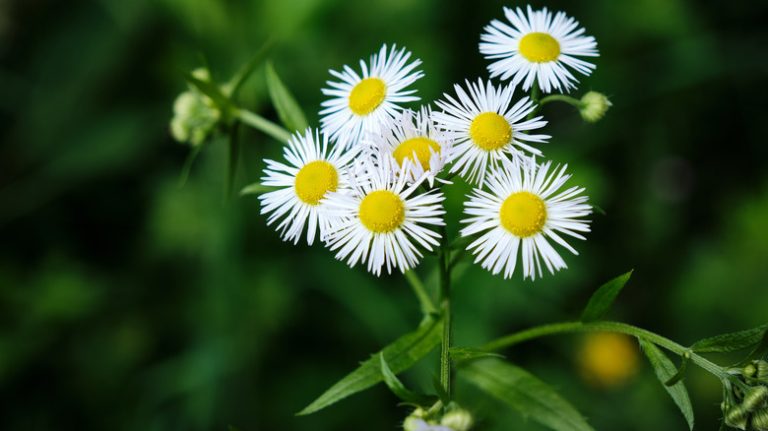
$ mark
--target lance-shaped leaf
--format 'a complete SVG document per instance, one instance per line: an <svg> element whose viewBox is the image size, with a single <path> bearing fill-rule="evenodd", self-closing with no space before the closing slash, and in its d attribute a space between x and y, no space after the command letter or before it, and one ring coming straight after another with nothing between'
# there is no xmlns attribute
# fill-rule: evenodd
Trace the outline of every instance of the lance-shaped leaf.
<svg viewBox="0 0 768 431"><path fill-rule="evenodd" d="M236 96L244 83L264 60L266 56L273 44L273 40L268 40L246 64L235 74L230 81L231 93L232 98Z"/></svg>
<svg viewBox="0 0 768 431"><path fill-rule="evenodd" d="M269 93L272 101L280 119L285 126L291 131L304 131L308 125L303 111L290 92L280 79L275 70L273 64L269 61L266 68L266 76Z"/></svg>
<svg viewBox="0 0 768 431"><path fill-rule="evenodd" d="M452 360L456 362L467 361L476 359L493 357L500 358L504 358L504 356L500 354L479 349L474 348L458 347L451 347L449 350L450 355Z"/></svg>
<svg viewBox="0 0 768 431"><path fill-rule="evenodd" d="M437 397L414 392L405 387L405 386L390 369L385 359L383 354L380 354L381 371L384 381L389 388L397 397L406 402L421 406L428 406L434 403L437 399Z"/></svg>
<svg viewBox="0 0 768 431"><path fill-rule="evenodd" d="M703 339L693 344L691 348L693 351L701 353L720 352L732 352L748 348L759 344L764 338L768 329L768 323L757 327L741 331L731 333L723 334L709 338Z"/></svg>
<svg viewBox="0 0 768 431"><path fill-rule="evenodd" d="M666 383L676 375L677 368L657 346L646 340L640 338L639 341L642 348L651 363L658 378L662 385L669 394L682 413L686 420L691 431L694 425L694 416L693 411L688 393L682 381L680 381L668 387Z"/></svg>
<svg viewBox="0 0 768 431"><path fill-rule="evenodd" d="M470 362L460 369L460 375L482 390L517 410L523 416L557 431L589 431L594 430L582 416L568 401L563 398L551 387L522 368L501 360L492 358Z"/></svg>
<svg viewBox="0 0 768 431"><path fill-rule="evenodd" d="M581 316L581 321L586 323L602 319L612 305L615 299L623 288L631 276L632 270L609 281L601 286L591 297Z"/></svg>
<svg viewBox="0 0 768 431"><path fill-rule="evenodd" d="M241 189L239 194L242 196L246 195L255 194L261 194L276 190L277 188L270 186L263 185L260 183L253 183Z"/></svg>
<svg viewBox="0 0 768 431"><path fill-rule="evenodd" d="M331 405L351 395L369 388L381 382L384 378L381 372L381 360L379 355L383 355L392 372L399 373L409 369L441 342L442 321L431 318L426 318L416 331L404 335L364 362L355 370L335 384L299 413L299 415L308 415Z"/></svg>

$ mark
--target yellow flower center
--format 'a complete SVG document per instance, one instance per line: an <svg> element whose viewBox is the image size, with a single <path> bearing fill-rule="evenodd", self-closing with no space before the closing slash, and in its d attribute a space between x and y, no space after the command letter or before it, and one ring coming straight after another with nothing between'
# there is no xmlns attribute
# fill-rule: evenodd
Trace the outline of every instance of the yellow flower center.
<svg viewBox="0 0 768 431"><path fill-rule="evenodd" d="M379 78L372 77L366 78L359 82L352 90L349 97L349 107L356 115L363 116L368 114L375 110L384 100L386 95L386 84Z"/></svg>
<svg viewBox="0 0 768 431"><path fill-rule="evenodd" d="M362 200L359 210L359 217L361 222L366 228L375 233L387 233L396 230L405 221L405 206L403 200L396 194L387 190L372 191Z"/></svg>
<svg viewBox="0 0 768 431"><path fill-rule="evenodd" d="M533 32L523 36L519 43L518 50L523 57L532 62L541 63L556 61L560 54L560 44L556 39L547 33L537 32Z"/></svg>
<svg viewBox="0 0 768 431"><path fill-rule="evenodd" d="M530 192L523 191L511 194L503 203L500 210L500 215L501 225L509 232L518 237L525 238L536 234L540 232L545 224L547 216L546 204L541 198Z"/></svg>
<svg viewBox="0 0 768 431"><path fill-rule="evenodd" d="M335 167L327 161L322 160L318 160L306 164L297 174L295 180L295 186L296 194L301 201L310 205L317 205L328 191L336 191L338 184L338 173Z"/></svg>
<svg viewBox="0 0 768 431"><path fill-rule="evenodd" d="M637 346L633 339L623 334L607 333L595 333L586 336L579 353L578 360L583 377L589 381L600 386L611 387L622 384L638 370L638 351Z"/></svg>
<svg viewBox="0 0 768 431"><path fill-rule="evenodd" d="M490 151L498 149L509 143L512 137L513 130L510 124L503 116L493 112L485 112L476 116L472 122L469 129L470 136L474 143L483 150Z"/></svg>
<svg viewBox="0 0 768 431"><path fill-rule="evenodd" d="M431 164L429 164L432 153L440 153L440 145L435 141L426 137L414 137L406 140L400 143L393 152L394 157L400 166L402 166L405 159L407 158L414 161L414 154L424 170L428 170Z"/></svg>

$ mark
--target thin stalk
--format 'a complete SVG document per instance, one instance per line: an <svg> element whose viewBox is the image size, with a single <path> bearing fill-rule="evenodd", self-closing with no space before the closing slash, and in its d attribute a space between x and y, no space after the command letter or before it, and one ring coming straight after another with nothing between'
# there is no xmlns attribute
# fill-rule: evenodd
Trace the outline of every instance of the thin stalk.
<svg viewBox="0 0 768 431"><path fill-rule="evenodd" d="M291 136L290 132L281 126L266 119L250 111L243 109L237 109L234 114L236 118L237 118L245 124L250 126L282 142L288 142Z"/></svg>
<svg viewBox="0 0 768 431"><path fill-rule="evenodd" d="M237 175L240 151L239 142L239 123L235 122L230 128L229 139L229 149L228 172L226 194L227 198L230 198L234 190L235 182Z"/></svg>
<svg viewBox="0 0 768 431"><path fill-rule="evenodd" d="M426 315L437 312L437 309L427 291L425 286L413 269L405 271L404 275L409 284L412 288L419 301L422 313Z"/></svg>
<svg viewBox="0 0 768 431"><path fill-rule="evenodd" d="M548 103L556 101L567 103L577 108L578 109L582 107L583 103L581 100L574 98L570 96L559 94L555 94L557 95L552 95L544 97L539 101L539 105L542 106Z"/></svg>
<svg viewBox="0 0 768 431"><path fill-rule="evenodd" d="M667 338L644 329L623 323L606 321L586 323L577 322L563 322L539 326L505 336L490 342L481 347L482 350L493 351L512 346L526 341L545 336L568 333L593 332L615 332L645 339L680 356L689 355L692 362L705 370L721 379L727 379L731 376L722 367L693 352L689 349Z"/></svg>
<svg viewBox="0 0 768 431"><path fill-rule="evenodd" d="M443 319L443 331L441 347L440 368L440 381L446 393L450 396L451 392L451 366L450 351L452 340L451 292L450 291L450 271L448 267L449 252L447 248L445 229L443 226L442 231L442 241L438 256L440 288L440 302L441 312Z"/></svg>
<svg viewBox="0 0 768 431"><path fill-rule="evenodd" d="M540 91L538 84L538 80L536 78L532 85L530 93L530 97L533 103L536 107L528 114L527 118L528 120L533 119L539 109L539 105Z"/></svg>

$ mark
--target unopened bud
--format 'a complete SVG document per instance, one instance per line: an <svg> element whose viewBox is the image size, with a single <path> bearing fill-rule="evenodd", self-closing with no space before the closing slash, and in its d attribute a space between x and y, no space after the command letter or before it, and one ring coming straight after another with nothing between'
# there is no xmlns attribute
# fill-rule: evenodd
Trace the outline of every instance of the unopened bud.
<svg viewBox="0 0 768 431"><path fill-rule="evenodd" d="M749 417L749 412L741 406L733 406L728 409L725 413L725 424L731 427L735 428L746 431Z"/></svg>
<svg viewBox="0 0 768 431"><path fill-rule="evenodd" d="M742 404L745 409L750 412L766 407L766 402L768 399L768 387L760 385L752 387L746 392Z"/></svg>
<svg viewBox="0 0 768 431"><path fill-rule="evenodd" d="M759 382L764 384L768 384L768 361L762 360L754 361L756 371L755 376Z"/></svg>
<svg viewBox="0 0 768 431"><path fill-rule="evenodd" d="M612 105L608 98L600 92L589 91L581 99L582 105L579 110L582 118L587 122L594 123L602 119L605 114Z"/></svg>
<svg viewBox="0 0 768 431"><path fill-rule="evenodd" d="M215 106L211 99L193 88L180 94L175 100L173 109L174 115L170 123L171 133L175 140L195 146L202 144L214 129L221 117L220 111ZM203 81L210 82L210 73L205 69L196 69L191 73L194 77Z"/></svg>
<svg viewBox="0 0 768 431"><path fill-rule="evenodd" d="M404 420L403 427L404 431L420 431L424 429L428 425L424 419L422 419L426 416L426 412L422 407L418 407Z"/></svg>
<svg viewBox="0 0 768 431"><path fill-rule="evenodd" d="M742 374L746 377L750 378L755 376L757 372L757 370L756 366L754 362L752 362L743 367L742 372Z"/></svg>
<svg viewBox="0 0 768 431"><path fill-rule="evenodd" d="M768 408L764 408L753 413L751 421L752 429L756 431L768 431Z"/></svg>
<svg viewBox="0 0 768 431"><path fill-rule="evenodd" d="M446 413L441 420L441 425L449 428L455 431L467 431L473 426L473 418L469 412L461 408L457 408Z"/></svg>

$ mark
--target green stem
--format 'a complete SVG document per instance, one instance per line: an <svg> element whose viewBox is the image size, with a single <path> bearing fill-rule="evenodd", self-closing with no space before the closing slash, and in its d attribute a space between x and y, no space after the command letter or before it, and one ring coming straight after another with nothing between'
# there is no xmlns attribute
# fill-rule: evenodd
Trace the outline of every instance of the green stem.
<svg viewBox="0 0 768 431"><path fill-rule="evenodd" d="M248 125L282 142L288 142L291 135L289 131L279 125L268 120L250 111L243 109L237 109L234 114L239 120Z"/></svg>
<svg viewBox="0 0 768 431"><path fill-rule="evenodd" d="M557 95L552 95L544 97L539 101L539 105L542 106L548 103L556 101L567 103L579 109L584 105L581 100L574 98L570 96L559 94L555 94Z"/></svg>
<svg viewBox="0 0 768 431"><path fill-rule="evenodd" d="M238 136L239 128L239 123L236 122L230 127L229 140L230 138L227 185L226 194L227 198L230 198L234 189L238 166L240 149Z"/></svg>
<svg viewBox="0 0 768 431"><path fill-rule="evenodd" d="M615 332L645 339L680 356L688 354L693 363L721 379L727 379L731 376L723 368L701 356L692 352L689 348L683 346L667 338L646 330L625 323L605 321L585 323L578 322L563 322L539 326L505 336L490 342L480 348L484 350L493 351L512 346L530 340L544 336L568 333L595 332Z"/></svg>
<svg viewBox="0 0 768 431"><path fill-rule="evenodd" d="M405 271L404 275L409 284L412 288L420 303L422 313L426 315L437 312L436 306L434 304L427 291L425 286L413 269Z"/></svg>
<svg viewBox="0 0 768 431"><path fill-rule="evenodd" d="M443 331L441 348L440 367L440 381L446 393L450 396L451 392L451 366L450 351L452 339L451 293L450 290L450 271L448 267L449 250L447 248L445 228L443 226L442 231L442 242L441 247L438 253L440 286L440 299L441 312L443 319Z"/></svg>
<svg viewBox="0 0 768 431"><path fill-rule="evenodd" d="M539 80L535 79L531 88L530 97L536 107L528 114L527 118L528 120L533 119L539 109L538 104L539 106L540 90L538 85L538 81Z"/></svg>

